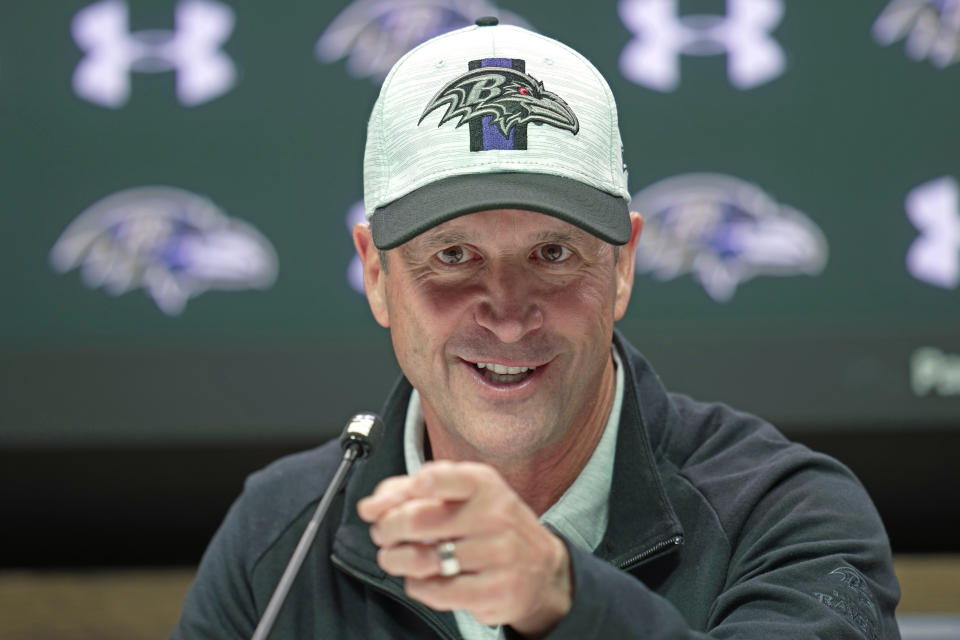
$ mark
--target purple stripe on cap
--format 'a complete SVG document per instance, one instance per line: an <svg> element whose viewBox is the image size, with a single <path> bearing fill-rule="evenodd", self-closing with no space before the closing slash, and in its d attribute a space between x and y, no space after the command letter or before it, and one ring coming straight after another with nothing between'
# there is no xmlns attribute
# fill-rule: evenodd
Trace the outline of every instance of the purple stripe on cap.
<svg viewBox="0 0 960 640"><path fill-rule="evenodd" d="M484 67L494 66L501 67L512 68L512 58L486 58L481 60L481 66Z"/></svg>
<svg viewBox="0 0 960 640"><path fill-rule="evenodd" d="M496 125L491 124L492 116L484 116L482 119L482 132L483 150L514 150L514 131L515 127L510 129L508 138L504 136ZM498 67L513 68L513 61L511 58L485 58L481 60L481 67Z"/></svg>
<svg viewBox="0 0 960 640"><path fill-rule="evenodd" d="M494 116L483 116L482 121L483 149L488 150L496 149L503 150L511 150L515 149L514 140L515 127L512 127L509 132L509 137L504 137L496 125L490 124Z"/></svg>

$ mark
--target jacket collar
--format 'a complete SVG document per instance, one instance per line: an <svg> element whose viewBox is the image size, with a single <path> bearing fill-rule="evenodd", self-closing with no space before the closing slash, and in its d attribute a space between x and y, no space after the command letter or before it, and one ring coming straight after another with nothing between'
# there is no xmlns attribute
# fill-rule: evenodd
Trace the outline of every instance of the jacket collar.
<svg viewBox="0 0 960 640"><path fill-rule="evenodd" d="M647 422L659 426L653 430L658 437L670 411L669 397L645 359L615 330L614 343L620 352L625 370L624 393L611 493L608 528L594 555L622 568L664 541L682 535L680 524L663 488ZM412 387L402 375L385 403L382 414L385 432L378 451L356 468L345 490L342 519L333 544L334 555L354 569L385 585L392 583L402 590L401 581L384 573L376 563L377 548L370 539L367 525L356 513L356 502L373 492L379 482L388 477L406 473L403 454L404 421Z"/></svg>
<svg viewBox="0 0 960 640"><path fill-rule="evenodd" d="M606 534L594 554L618 567L625 567L634 559L647 555L658 545L684 535L680 523L667 497L660 474L654 437L659 438L671 412L670 399L658 378L642 355L615 329L614 345L620 352L625 371L624 392L610 500L609 520Z"/></svg>

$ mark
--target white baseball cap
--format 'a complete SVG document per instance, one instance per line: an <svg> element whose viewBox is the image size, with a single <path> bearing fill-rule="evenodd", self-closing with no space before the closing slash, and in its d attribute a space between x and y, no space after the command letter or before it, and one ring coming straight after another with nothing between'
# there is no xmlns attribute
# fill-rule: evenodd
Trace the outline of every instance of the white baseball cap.
<svg viewBox="0 0 960 640"><path fill-rule="evenodd" d="M384 82L369 121L364 163L364 201L375 245L382 250L395 247L440 223L467 213L504 208L529 210L548 214L578 226L613 244L625 244L630 237L627 178L614 96L600 73L587 59L562 43L522 28L498 24L496 18L480 18L475 25L438 36L411 50L394 65Z"/></svg>

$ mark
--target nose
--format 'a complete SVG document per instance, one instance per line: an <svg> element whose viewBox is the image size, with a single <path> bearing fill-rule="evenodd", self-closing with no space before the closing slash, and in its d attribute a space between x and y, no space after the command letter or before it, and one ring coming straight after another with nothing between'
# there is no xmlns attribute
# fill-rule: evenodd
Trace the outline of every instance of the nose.
<svg viewBox="0 0 960 640"><path fill-rule="evenodd" d="M529 274L524 273L522 268L510 266L499 266L490 269L486 275L484 294L474 310L474 317L477 324L490 331L503 343L514 343L543 325L543 316L539 300Z"/></svg>

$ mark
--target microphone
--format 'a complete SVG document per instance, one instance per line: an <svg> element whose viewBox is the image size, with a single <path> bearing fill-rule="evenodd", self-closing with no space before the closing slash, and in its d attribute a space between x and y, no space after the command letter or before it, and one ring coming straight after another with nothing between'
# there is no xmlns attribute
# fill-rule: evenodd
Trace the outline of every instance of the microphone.
<svg viewBox="0 0 960 640"><path fill-rule="evenodd" d="M341 448L346 452L354 448L359 448L359 458L362 459L370 456L374 452L382 437L384 429L383 423L377 415L372 413L361 413L356 415L349 421L340 437Z"/></svg>
<svg viewBox="0 0 960 640"><path fill-rule="evenodd" d="M306 527L266 608L250 640L266 640L289 591L314 540L320 524L335 496L339 491L356 460L365 458L373 454L383 434L384 426L379 417L372 413L362 413L356 415L349 421L340 437L340 445L344 452L340 463L330 483Z"/></svg>

